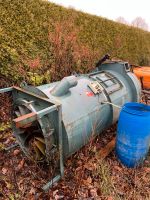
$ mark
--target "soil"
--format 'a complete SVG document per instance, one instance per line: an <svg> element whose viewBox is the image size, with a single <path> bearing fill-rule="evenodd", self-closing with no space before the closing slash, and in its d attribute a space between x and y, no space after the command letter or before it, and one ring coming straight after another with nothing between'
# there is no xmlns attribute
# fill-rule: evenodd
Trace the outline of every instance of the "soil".
<svg viewBox="0 0 150 200"><path fill-rule="evenodd" d="M40 164L32 161L26 157L18 146L10 149L5 149L16 143L15 140L10 129L0 132L0 199L4 200L8 199L12 200L17 199L23 200L25 199L29 200L36 199L47 200L54 199L58 200L59 199L85 199L89 200L94 199L115 200L119 199L124 200L150 200L150 153L142 166L132 169L127 168L120 163L117 158L114 150L103 160L96 159L96 156L99 151L108 144L115 135L116 129L116 125L114 125L94 139L91 140L88 144L65 161L65 173L63 178L59 182L54 184L52 188L47 192L45 192L40 188L51 179L52 170L50 165L49 167L46 163Z"/></svg>
<svg viewBox="0 0 150 200"><path fill-rule="evenodd" d="M72 157L65 161L65 174L62 180L55 184L53 186L47 193L43 192L41 188L44 184L50 180L51 169L50 166L38 164L30 160L24 155L19 147L16 147L10 150L3 150L6 148L15 143L15 140L10 131L1 133L0 138L1 145L0 158L0 199L109 199L107 200L116 199L140 199L138 200L150 199L150 157L147 158L142 166L136 169L129 169L123 166L117 159L114 150L103 162L95 159L93 163L93 156L113 138L115 134L116 127L112 125L112 127L93 140L86 146L72 156Z"/></svg>

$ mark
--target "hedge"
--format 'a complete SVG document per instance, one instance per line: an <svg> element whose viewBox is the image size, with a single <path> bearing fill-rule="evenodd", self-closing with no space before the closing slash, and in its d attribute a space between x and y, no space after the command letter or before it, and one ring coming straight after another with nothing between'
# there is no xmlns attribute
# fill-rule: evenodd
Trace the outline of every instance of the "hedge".
<svg viewBox="0 0 150 200"><path fill-rule="evenodd" d="M67 75L75 70L80 71L88 71L90 67L93 68L97 59L106 53L110 53L114 57L125 60L138 65L146 65L150 64L150 33L139 29L117 23L113 21L103 18L76 11L72 9L67 9L49 2L40 0L6 0L0 2L0 16L1 20L0 29L0 76L14 83L18 83L25 79L28 73L26 72L32 72L36 74L44 76L43 80L46 82L58 79L65 75ZM68 37L69 33L73 39L74 43ZM60 31L58 39L56 35ZM59 65L56 69L54 65ZM67 45L64 49L63 45ZM83 55L85 51L87 55ZM57 39L59 40L57 44L56 38ZM62 69L58 70L60 66Z"/></svg>

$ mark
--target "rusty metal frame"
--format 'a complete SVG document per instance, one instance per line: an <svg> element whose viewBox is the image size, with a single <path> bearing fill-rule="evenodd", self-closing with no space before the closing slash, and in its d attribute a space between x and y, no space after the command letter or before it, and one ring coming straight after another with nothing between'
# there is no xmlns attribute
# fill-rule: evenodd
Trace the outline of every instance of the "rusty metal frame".
<svg viewBox="0 0 150 200"><path fill-rule="evenodd" d="M18 90L19 91L27 94L33 96L50 103L52 103L55 105L46 108L40 111L36 112L32 112L28 114L26 114L15 119L13 121L16 125L18 127L22 127L27 126L34 121L37 120L41 119L44 115L46 115L55 110L59 111L58 112L58 140L59 158L59 162L60 174L57 175L53 178L46 184L41 188L45 191L46 191L50 188L51 188L54 183L59 181L64 175L64 170L63 151L63 147L62 128L62 107L60 103L56 101L52 101L46 98L44 98L38 95L23 89L15 86L12 87L4 88L0 89L0 93L13 92L14 90Z"/></svg>

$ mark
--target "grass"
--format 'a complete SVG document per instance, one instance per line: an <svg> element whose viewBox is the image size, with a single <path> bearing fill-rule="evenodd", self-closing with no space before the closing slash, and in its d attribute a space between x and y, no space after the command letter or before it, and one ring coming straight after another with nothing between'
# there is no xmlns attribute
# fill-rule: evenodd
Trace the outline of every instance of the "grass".
<svg viewBox="0 0 150 200"><path fill-rule="evenodd" d="M99 179L99 187L102 194L102 195L106 197L107 196L109 196L113 194L114 188L111 178L110 168L109 167L107 163L103 160L99 160L98 162L97 160L97 168L95 173L96 177L97 175Z"/></svg>

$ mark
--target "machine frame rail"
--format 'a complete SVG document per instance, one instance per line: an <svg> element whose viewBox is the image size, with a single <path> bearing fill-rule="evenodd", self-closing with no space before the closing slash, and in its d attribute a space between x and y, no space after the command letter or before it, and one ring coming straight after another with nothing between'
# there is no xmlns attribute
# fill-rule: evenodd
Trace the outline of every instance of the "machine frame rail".
<svg viewBox="0 0 150 200"><path fill-rule="evenodd" d="M26 125L29 121L28 122L29 118L32 122L36 120L36 119L40 119L44 116L49 114L50 112L57 111L58 113L58 132L59 137L58 141L59 159L59 174L54 177L41 188L45 191L46 191L50 188L51 188L54 183L61 179L64 175L64 169L63 152L63 148L62 129L62 106L56 101L50 101L49 99L45 98L42 97L38 95L23 89L15 86L11 87L5 88L1 88L0 90L0 94L10 92L14 93L13 92L16 90L27 94L50 103L52 103L55 105L46 108L37 112L32 112L28 114L21 116L13 120L14 123L16 123L16 126L20 127Z"/></svg>

